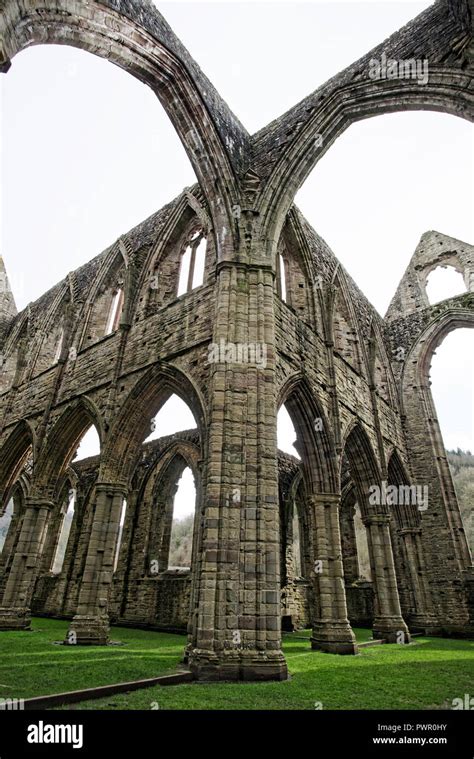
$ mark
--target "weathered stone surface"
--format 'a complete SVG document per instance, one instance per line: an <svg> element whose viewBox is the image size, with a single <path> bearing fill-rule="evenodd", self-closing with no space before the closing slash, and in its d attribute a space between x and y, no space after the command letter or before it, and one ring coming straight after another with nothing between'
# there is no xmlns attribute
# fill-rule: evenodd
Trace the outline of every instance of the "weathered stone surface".
<svg viewBox="0 0 474 759"><path fill-rule="evenodd" d="M102 55L147 83L158 95L179 134L200 181L18 314L7 286L0 294L0 510L13 501L13 516L0 562L0 629L25 629L33 612L72 619L67 642L76 644L107 643L109 621L188 632L185 661L197 678L215 680L286 679L287 671L281 648L281 630L312 626L312 647L347 655L357 652L351 624L372 624L376 636L398 643L410 642L410 629L470 636L474 630L472 564L429 387L429 367L433 351L450 329L474 323L473 247L431 231L423 236L384 320L373 308L327 246L291 203L299 186L340 132L358 118L410 108L430 108L473 118L470 12L466 3L441 1L252 138L246 133L150 2L117 0L83 4L71 0L8 0L0 4L0 69L5 72L14 54L31 44L68 43ZM187 572L167 570L173 501L179 477L187 465L193 472L197 494L191 566ZM370 59L384 53L396 58L427 57L431 68L428 86L402 79L373 81L366 70ZM196 429L144 445L152 420L173 392L186 401L195 417ZM425 293L426 273L440 263L453 263L464 274L467 293L430 307ZM276 417L284 403L294 423L300 459L277 453ZM69 489L76 491L76 507L62 571L51 574ZM71 464L80 439L93 423L101 440L101 458ZM203 283L193 282L199 246L206 241ZM361 531L365 531L371 577L361 577ZM429 488L429 503L410 501L411 487ZM191 269L182 296L177 293L185 255ZM127 508L119 556L115 555L124 497ZM386 487L402 489L406 500L386 502Z"/></svg>

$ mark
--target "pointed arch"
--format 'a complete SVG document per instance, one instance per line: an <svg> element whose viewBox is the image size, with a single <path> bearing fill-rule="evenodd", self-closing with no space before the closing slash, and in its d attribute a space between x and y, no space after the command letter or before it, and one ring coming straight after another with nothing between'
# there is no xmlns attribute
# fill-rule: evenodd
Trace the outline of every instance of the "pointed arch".
<svg viewBox="0 0 474 759"><path fill-rule="evenodd" d="M132 3L121 0L103 0L93 3L78 3L73 0L44 0L40 3L33 2L6 0L3 14L9 23L4 25L0 60L0 71L7 72L12 58L23 49L37 44L65 44L85 50L114 63L151 88L155 92L178 134L217 220L230 219L232 205L236 197L237 177L249 137L246 131L202 72L153 4L142 0Z"/></svg>
<svg viewBox="0 0 474 759"><path fill-rule="evenodd" d="M196 559L196 544L198 539L200 518L201 482L199 467L200 452L197 445L188 441L176 440L170 443L161 452L143 485L142 494L140 501L152 511L148 516L148 523L150 527L148 531L147 560L147 572L153 574L152 561L159 559L160 571L165 571L168 567L168 561L176 495L180 480L185 470L189 468L193 476L196 493L193 526L192 554L191 559L192 565ZM159 503L154 503L158 499Z"/></svg>
<svg viewBox="0 0 474 759"><path fill-rule="evenodd" d="M364 362L365 358L357 321L344 270L339 264L334 273L332 281L335 295L334 299L332 324L333 334L334 352L347 363L357 374L364 374Z"/></svg>
<svg viewBox="0 0 474 759"><path fill-rule="evenodd" d="M376 393L380 397L389 405L393 408L398 406L398 396L391 366L379 325L372 319L370 330L369 353L369 373Z"/></svg>
<svg viewBox="0 0 474 759"><path fill-rule="evenodd" d="M265 239L272 241L278 240L285 217L297 191L317 164L340 135L355 122L372 117L401 111L430 110L472 120L473 110L468 53L471 35L471 14L467 0L440 0L361 58L333 77L278 119L259 131L253 138L255 159L265 178L264 190L259 197L257 209L260 213ZM404 76L392 78L374 73L374 64L380 63L382 54L388 59L402 62L418 60L425 68L427 80ZM428 57L420 59L420 52L429 49L429 77L427 73Z"/></svg>
<svg viewBox="0 0 474 759"><path fill-rule="evenodd" d="M20 378L23 368L24 350L25 342L28 336L29 328L29 309L27 308L17 317L2 348L2 358L0 362L0 396L4 393L8 392L12 387Z"/></svg>
<svg viewBox="0 0 474 759"><path fill-rule="evenodd" d="M344 464L347 463L350 477L354 484L362 516L366 515L367 511L369 490L371 486L379 484L381 480L380 469L371 443L368 435L359 422L354 422L347 431L343 443L343 455L341 459L341 478L344 471Z"/></svg>
<svg viewBox="0 0 474 759"><path fill-rule="evenodd" d="M182 260L191 238L199 232L206 244L203 279L203 285L208 282L217 261L214 238L210 233L212 225L200 193L196 186L191 190L185 190L180 197L162 230L156 243L152 246L138 284L139 294L139 304L136 317L138 320L140 312L148 316L177 297Z"/></svg>
<svg viewBox="0 0 474 759"><path fill-rule="evenodd" d="M69 465L82 438L91 425L95 425L102 447L104 440L104 427L100 413L94 403L87 396L82 396L67 407L49 431L38 458L35 473L35 486L42 489L52 497L55 493L59 478L64 474L65 470Z"/></svg>
<svg viewBox="0 0 474 759"><path fill-rule="evenodd" d="M68 278L57 286L57 293L49 307L41 314L37 326L37 337L28 345L29 359L28 379L48 370L57 362L61 355L66 328L68 309L71 302L71 290Z"/></svg>
<svg viewBox="0 0 474 759"><path fill-rule="evenodd" d="M201 446L204 446L206 424L205 405L201 392L190 377L172 364L156 364L140 379L129 393L106 440L102 455L101 480L110 482L119 481L125 483L130 481L140 454L142 443L149 433L151 421L172 394L176 394L190 407L200 434Z"/></svg>
<svg viewBox="0 0 474 759"><path fill-rule="evenodd" d="M83 314L79 322L80 331L76 338L77 345L79 350L86 348L111 333L109 326L112 321L112 333L118 327L124 307L125 292L128 282L129 260L126 248L122 240L119 240L104 253L102 262L83 309Z"/></svg>
<svg viewBox="0 0 474 759"><path fill-rule="evenodd" d="M339 481L337 473L335 445L330 426L321 405L316 398L307 380L298 373L286 381L279 394L278 407L285 405L291 418L297 434L296 447L302 458L302 468L308 493L339 493Z"/></svg>
<svg viewBox="0 0 474 759"><path fill-rule="evenodd" d="M8 500L9 494L12 487L18 478L28 459L31 455L35 460L36 454L36 437L33 426L26 420L21 420L16 425L3 445L0 449L0 507Z"/></svg>
<svg viewBox="0 0 474 759"><path fill-rule="evenodd" d="M282 229L278 245L275 265L277 274L276 282L278 295L282 294L281 280L284 278L287 305L291 307L300 318L315 325L320 324L320 304L318 300L319 288L314 273L314 258L297 209L293 206L289 211ZM280 257L284 263L283 270L280 261Z"/></svg>

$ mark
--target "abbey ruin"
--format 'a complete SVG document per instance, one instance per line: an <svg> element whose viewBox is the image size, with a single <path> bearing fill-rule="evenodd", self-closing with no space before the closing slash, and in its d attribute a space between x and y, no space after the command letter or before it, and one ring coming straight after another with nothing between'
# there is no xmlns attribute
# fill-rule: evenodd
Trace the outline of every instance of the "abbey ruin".
<svg viewBox="0 0 474 759"><path fill-rule="evenodd" d="M0 559L0 630L26 630L32 614L70 619L69 642L78 645L107 644L110 622L188 632L183 657L196 679L254 680L287 678L287 667L281 648L281 631L312 625L311 647L338 655L358 653L352 626L371 625L374 637L389 643L408 643L412 632L469 637L474 634L474 570L430 389L429 371L433 352L452 329L474 325L474 247L433 230L423 235L384 318L380 317L325 243L293 204L295 193L337 137L355 121L401 110L430 109L473 120L471 12L467 0L441 0L255 135L248 134L151 2L144 0L3 0L0 4L0 69L6 74L16 54L34 44L69 44L110 60L154 90L186 149L198 182L18 314L3 265L0 274L0 517L10 507L11 521ZM191 468L197 492L191 568L174 571L168 561L174 494L184 468ZM196 428L144 444L155 416L173 393L185 401L195 417ZM439 265L451 265L464 276L466 293L430 306L425 287L428 274ZM383 60L428 62L430 76L372 76L371 65ZM277 412L285 404L296 430L299 459L277 450ZM74 462L78 444L93 424L102 443L100 457ZM72 490L75 495L75 510L62 567L55 567L56 550ZM357 533L364 530L371 576L362 576ZM177 290L184 265L187 273L182 293ZM204 255L201 277L197 261Z"/></svg>

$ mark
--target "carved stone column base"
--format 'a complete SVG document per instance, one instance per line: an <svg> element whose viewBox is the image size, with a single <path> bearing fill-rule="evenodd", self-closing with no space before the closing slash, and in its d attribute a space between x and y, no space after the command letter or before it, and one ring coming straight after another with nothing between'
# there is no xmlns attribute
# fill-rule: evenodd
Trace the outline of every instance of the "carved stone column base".
<svg viewBox="0 0 474 759"><path fill-rule="evenodd" d="M404 620L400 617L383 617L375 618L373 622L373 627L372 631L374 639L384 639L388 643L410 644L411 639L408 628Z"/></svg>
<svg viewBox="0 0 474 759"><path fill-rule="evenodd" d="M95 616L78 616L74 617L69 627L68 633L65 640L65 644L74 645L107 645L109 641L109 623L107 617L103 618Z"/></svg>
<svg viewBox="0 0 474 759"><path fill-rule="evenodd" d="M343 655L354 655L358 653L358 649L355 637L349 623L344 623L333 622L329 623L317 623L313 626L313 630L311 638L311 648L314 650Z"/></svg>
<svg viewBox="0 0 474 759"><path fill-rule="evenodd" d="M283 654L279 654L272 656L250 651L239 654L235 652L223 653L219 656L209 651L194 649L189 655L189 668L197 680L204 681L280 681L288 679L288 670Z"/></svg>
<svg viewBox="0 0 474 759"><path fill-rule="evenodd" d="M29 608L19 607L0 607L0 631L31 630L31 613Z"/></svg>

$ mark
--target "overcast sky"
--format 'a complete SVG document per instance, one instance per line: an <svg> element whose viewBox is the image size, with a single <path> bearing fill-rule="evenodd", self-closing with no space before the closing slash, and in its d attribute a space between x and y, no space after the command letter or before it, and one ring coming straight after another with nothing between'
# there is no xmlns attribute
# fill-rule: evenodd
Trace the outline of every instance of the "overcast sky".
<svg viewBox="0 0 474 759"><path fill-rule="evenodd" d="M196 181L189 161L161 106L151 91L115 66L84 52L64 46L29 48L14 59L9 74L0 78L2 146L1 248L19 309L112 243L118 237ZM442 114L419 112L388 115L364 121L350 127L321 160L295 199L316 230L323 236L372 303L383 315L423 231L432 229L473 242L473 170L472 127L466 121ZM160 10L224 98L252 134L427 7L429 3L197 2L156 3ZM433 390L447 447L473 448L474 332L465 329L447 337L433 363ZM170 414L169 425L190 426L177 407ZM279 444L288 449L294 433L284 424ZM156 434L172 432L163 421ZM436 297L452 294L440 287Z"/></svg>

